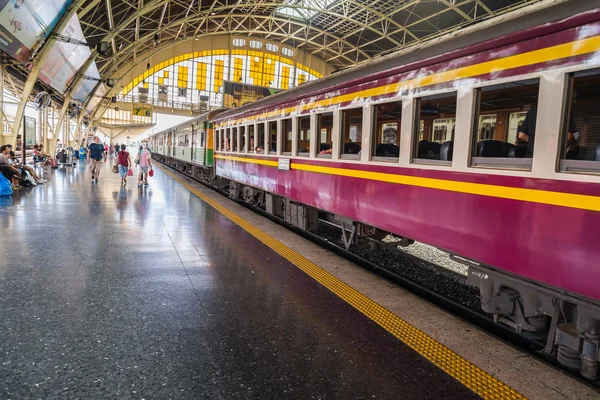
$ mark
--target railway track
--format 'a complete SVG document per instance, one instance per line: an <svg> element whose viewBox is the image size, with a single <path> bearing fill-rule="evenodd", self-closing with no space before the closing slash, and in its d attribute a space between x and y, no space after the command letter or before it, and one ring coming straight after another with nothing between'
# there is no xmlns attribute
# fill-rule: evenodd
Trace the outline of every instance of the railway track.
<svg viewBox="0 0 600 400"><path fill-rule="evenodd" d="M567 370L558 364L556 360L547 355L543 352L546 343L544 338L519 334L507 326L496 323L492 316L481 310L478 290L466 283L466 276L417 256L381 243L373 239L369 239L347 250L343 244L339 227L333 228L330 222L320 219L318 229L314 232L305 231L294 226L260 208L241 200L232 200L244 207L329 250L392 282L450 313L476 328L528 354L569 375L580 382L597 390L600 389L600 381L592 382L584 378L577 372ZM231 200L229 192L202 181L167 164L162 164L198 183L199 183ZM396 258L382 254L386 251L394 254Z"/></svg>

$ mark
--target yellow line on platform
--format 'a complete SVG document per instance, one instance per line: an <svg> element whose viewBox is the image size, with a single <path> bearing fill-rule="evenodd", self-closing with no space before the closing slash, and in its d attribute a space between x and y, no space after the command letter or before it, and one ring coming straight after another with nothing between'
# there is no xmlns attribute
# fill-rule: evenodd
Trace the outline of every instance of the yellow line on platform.
<svg viewBox="0 0 600 400"><path fill-rule="evenodd" d="M525 399L525 397L504 383L500 381L429 336L324 270L306 258L247 221L231 210L187 183L184 178L160 166L161 170L212 207L227 217L235 223L321 284L425 358L484 399Z"/></svg>

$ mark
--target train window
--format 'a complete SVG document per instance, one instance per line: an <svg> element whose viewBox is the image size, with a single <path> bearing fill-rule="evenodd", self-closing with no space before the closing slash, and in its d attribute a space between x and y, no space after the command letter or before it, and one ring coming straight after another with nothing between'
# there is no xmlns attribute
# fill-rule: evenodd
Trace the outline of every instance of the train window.
<svg viewBox="0 0 600 400"><path fill-rule="evenodd" d="M220 151L221 149L221 145L220 130L215 130L214 139L214 147L216 151Z"/></svg>
<svg viewBox="0 0 600 400"><path fill-rule="evenodd" d="M252 152L254 151L255 143L255 138L254 125L249 125L248 127L249 141L249 148L246 147L245 136L244 139L244 148L246 152Z"/></svg>
<svg viewBox="0 0 600 400"><path fill-rule="evenodd" d="M577 172L600 173L600 69L594 69L568 74L567 79L567 93L562 131L560 171Z"/></svg>
<svg viewBox="0 0 600 400"><path fill-rule="evenodd" d="M353 109L343 110L341 113L341 122L342 126L341 133L341 142L340 151L342 155L360 155L362 139L362 131L363 111L362 107Z"/></svg>
<svg viewBox="0 0 600 400"><path fill-rule="evenodd" d="M283 153L288 155L291 154L292 148L292 136L293 132L292 127L292 119L290 118L281 121L282 125L283 139Z"/></svg>
<svg viewBox="0 0 600 400"><path fill-rule="evenodd" d="M257 125L257 140L255 141L254 146L251 150L257 152L255 153L260 153L264 152L265 134L265 124L262 122Z"/></svg>
<svg viewBox="0 0 600 400"><path fill-rule="evenodd" d="M473 127L472 157L471 166L530 169L535 133L535 124L539 86L539 79L530 79L485 87L477 90L476 97L476 112Z"/></svg>
<svg viewBox="0 0 600 400"><path fill-rule="evenodd" d="M277 131L277 121L270 121L272 122L268 122L269 140L269 145L268 149L270 154L276 154L277 152L277 138L278 140Z"/></svg>
<svg viewBox="0 0 600 400"><path fill-rule="evenodd" d="M231 151L231 146L232 142L231 137L231 128L227 128L225 131L225 134L227 138L225 144L225 150L230 151Z"/></svg>
<svg viewBox="0 0 600 400"><path fill-rule="evenodd" d="M321 156L331 155L333 142L332 141L333 115L331 112L317 115L317 129L319 145L318 152Z"/></svg>
<svg viewBox="0 0 600 400"><path fill-rule="evenodd" d="M399 156L400 135L400 131L402 111L402 101L379 104L373 107L373 128L374 132L372 136L372 147L371 151L372 159L382 158L384 160L397 160Z"/></svg>
<svg viewBox="0 0 600 400"><path fill-rule="evenodd" d="M245 143L246 127L241 125L238 129L238 133L236 137L237 149L240 149L236 151L242 152L245 147Z"/></svg>
<svg viewBox="0 0 600 400"><path fill-rule="evenodd" d="M237 152L238 150L238 128L236 127L237 128L232 128L231 145L231 151L233 152Z"/></svg>
<svg viewBox="0 0 600 400"><path fill-rule="evenodd" d="M413 161L420 163L451 164L454 134L455 134L457 93L453 92L419 98L415 102L415 114L413 156Z"/></svg>
<svg viewBox="0 0 600 400"><path fill-rule="evenodd" d="M297 120L298 128L298 134L297 138L298 144L298 156L308 156L310 149L310 115L300 116Z"/></svg>

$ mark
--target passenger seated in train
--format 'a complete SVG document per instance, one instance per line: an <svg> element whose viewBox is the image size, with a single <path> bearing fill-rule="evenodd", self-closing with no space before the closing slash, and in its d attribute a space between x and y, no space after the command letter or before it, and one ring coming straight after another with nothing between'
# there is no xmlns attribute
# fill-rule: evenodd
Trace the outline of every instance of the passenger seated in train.
<svg viewBox="0 0 600 400"><path fill-rule="evenodd" d="M537 113L537 106L532 106L527 113L525 119L519 129L518 135L518 139L522 140L522 141L527 143L526 157L529 158L533 157L534 142L535 136Z"/></svg>
<svg viewBox="0 0 600 400"><path fill-rule="evenodd" d="M320 146L320 150L319 154L332 154L332 148L330 144L326 143L321 143Z"/></svg>

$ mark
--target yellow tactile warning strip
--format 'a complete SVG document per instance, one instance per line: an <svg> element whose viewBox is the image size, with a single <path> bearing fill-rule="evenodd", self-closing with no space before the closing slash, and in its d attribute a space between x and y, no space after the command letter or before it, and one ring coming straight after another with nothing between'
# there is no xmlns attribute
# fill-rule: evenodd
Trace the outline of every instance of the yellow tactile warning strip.
<svg viewBox="0 0 600 400"><path fill-rule="evenodd" d="M440 190L499 198L558 206L593 211L600 211L600 199L596 196L522 188L439 179L388 173L367 171L350 168L341 168L295 163L292 158L290 169L317 173L377 181ZM277 167L279 162L260 159L216 154L214 158L223 160Z"/></svg>
<svg viewBox="0 0 600 400"><path fill-rule="evenodd" d="M485 399L525 399L525 397L507 385L492 376L400 318L394 314L324 270L301 255L245 220L237 214L206 195L186 182L182 177L161 167L164 172L218 211L314 279L421 355L468 388Z"/></svg>

